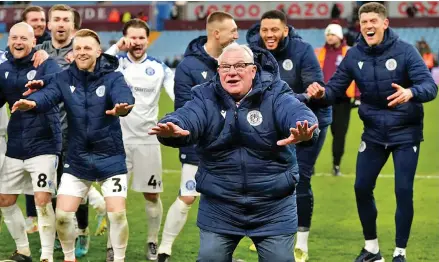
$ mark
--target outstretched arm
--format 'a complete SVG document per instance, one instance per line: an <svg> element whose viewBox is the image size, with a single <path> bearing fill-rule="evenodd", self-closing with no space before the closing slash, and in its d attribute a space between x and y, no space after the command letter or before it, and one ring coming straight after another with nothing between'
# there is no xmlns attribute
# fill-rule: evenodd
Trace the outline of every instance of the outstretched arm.
<svg viewBox="0 0 439 262"><path fill-rule="evenodd" d="M110 95L114 106L114 108L105 112L109 115L120 116L124 116L128 115L131 110L134 106L135 100L130 89L127 84L122 73L118 72L118 76L116 78L112 83L111 91Z"/></svg>

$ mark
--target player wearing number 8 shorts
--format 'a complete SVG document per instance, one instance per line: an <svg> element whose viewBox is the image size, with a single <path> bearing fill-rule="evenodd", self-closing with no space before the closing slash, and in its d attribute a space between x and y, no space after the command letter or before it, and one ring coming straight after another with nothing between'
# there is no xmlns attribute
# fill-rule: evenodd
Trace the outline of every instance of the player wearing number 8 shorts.
<svg viewBox="0 0 439 262"><path fill-rule="evenodd" d="M17 197L21 194L34 195L35 199L40 232L40 239L42 248L41 261L53 262L53 248L55 237L55 214L51 204L51 198L56 186L56 170L61 147L61 131L58 108L53 108L43 113L31 112L17 112L12 114L7 132L8 139L5 159L0 174L0 206L8 229L17 246L16 250L9 259L15 261L32 261L26 230L25 220L20 209L16 204ZM0 65L0 107L7 103L11 106L22 97L27 81L37 78L41 78L61 70L54 60L48 59L38 67L34 67L32 59L35 52L34 46L35 42L34 33L32 27L25 23L18 23L11 28L8 40L8 51L6 55L7 61Z"/></svg>
<svg viewBox="0 0 439 262"><path fill-rule="evenodd" d="M84 29L77 32L73 41L73 49L74 61L69 68L44 81L32 81L26 85L31 89L27 93L35 92L26 99L21 99L12 106L12 113L16 110L35 112L43 112L57 106L63 100L66 109L68 124L67 151L64 171L58 191L56 214L56 227L63 250L65 262L75 262L75 228L73 219L79 205L88 192L92 183L96 181L100 182L103 194L105 198L110 226L110 237L114 247L114 262L124 262L128 239L128 226L125 207L125 201L127 194L127 188L125 155L120 124L119 116L127 116L134 104L134 98L121 73L116 71L119 64L115 57L101 53L99 36L92 30ZM42 90L34 92L36 87Z"/></svg>
<svg viewBox="0 0 439 262"><path fill-rule="evenodd" d="M143 193L146 203L145 207L148 226L148 234L145 248L147 260L157 260L157 245L163 211L162 203L159 194L163 191L162 176L162 166L160 145L156 137L148 134L149 129L156 125L158 116L160 93L163 87L171 99L174 100L174 75L170 68L160 61L146 54L150 29L144 21L137 19L133 19L124 24L122 38L105 53L116 56L121 50L128 53L118 56L119 62L119 69L123 74L136 100L136 105L130 114L121 120L121 124L126 154L126 160L129 177L132 173L132 189L137 192ZM111 244L107 245L107 253L111 252Z"/></svg>

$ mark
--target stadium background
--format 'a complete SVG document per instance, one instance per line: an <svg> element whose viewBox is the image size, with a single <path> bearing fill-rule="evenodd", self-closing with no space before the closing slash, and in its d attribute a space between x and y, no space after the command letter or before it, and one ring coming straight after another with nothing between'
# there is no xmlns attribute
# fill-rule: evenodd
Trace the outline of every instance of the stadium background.
<svg viewBox="0 0 439 262"><path fill-rule="evenodd" d="M266 11L272 9L281 9L287 14L289 21L303 38L316 48L324 44L324 28L335 19L343 26L347 37L358 34L355 12L363 2L281 2L277 1L263 2L169 2L64 1L78 10L83 19L82 28L89 28L98 31L104 50L120 38L124 18L139 17L147 21L153 30L147 54L162 60L173 68L181 58L189 42L194 38L204 33L205 19L210 11L221 10L230 12L235 18L239 28L239 43L245 43L246 30ZM332 138L329 133L317 163L313 185L315 196L315 210L309 244L311 261L352 261L363 244L361 229L357 214L353 190L356 156L363 127L358 117L357 110L353 108L347 139L346 151L341 167L344 177L332 177L330 173L332 167L331 146ZM414 262L439 261L439 162L438 119L439 103L437 99L425 105L425 142L421 144L420 157L415 184L415 215L408 250L408 260ZM439 50L439 2L383 2L388 8L390 23L402 39L416 46L424 40L436 56ZM376 198L379 211L378 222L378 231L381 250L386 259L390 259L394 246L394 218L395 204L392 162L390 158L377 182ZM130 227L130 237L126 262L144 261L144 247L146 236L145 212L141 195L130 192L128 199L128 216ZM165 191L162 195L164 210L163 225L167 210L177 196L180 179L180 163L175 149L162 147ZM196 225L197 204L191 210L187 225L175 242L172 257L175 262L195 261L198 250L198 229ZM22 10L29 4L42 6L48 10L56 1L39 2L5 1L0 8L0 49L6 48L8 28L19 20ZM89 254L77 261L105 261L106 236L92 237ZM0 259L5 259L15 248L12 240L3 224L0 236ZM249 239L244 239L235 252L235 257L248 261L257 261L257 255L248 250ZM173 110L172 100L164 93L160 101L160 116ZM39 257L39 234L31 234L30 239L34 259ZM439 66L431 69L435 81L439 84ZM95 226L93 209L90 209L91 229ZM62 261L62 252L56 252L56 261ZM19 204L24 207L22 196ZM335 3L339 12L334 8Z"/></svg>

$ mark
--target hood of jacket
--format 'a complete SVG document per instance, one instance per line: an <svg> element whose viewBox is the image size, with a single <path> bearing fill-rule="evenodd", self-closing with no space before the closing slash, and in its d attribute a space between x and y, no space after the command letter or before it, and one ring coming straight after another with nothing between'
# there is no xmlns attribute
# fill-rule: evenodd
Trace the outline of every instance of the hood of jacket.
<svg viewBox="0 0 439 262"><path fill-rule="evenodd" d="M81 80L82 79L84 78L92 80L94 79L98 79L105 75L115 71L119 66L119 62L117 58L114 56L109 55L104 53L102 53L98 59L97 59L95 67L93 72L89 72L87 71L81 70L77 67L76 62L73 62L69 68L75 77Z"/></svg>
<svg viewBox="0 0 439 262"><path fill-rule="evenodd" d="M197 57L199 60L204 62L210 68L216 68L217 66L217 61L212 57L205 51L204 46L206 44L207 40L207 36L200 36L190 42L186 50L185 49L184 57L191 56Z"/></svg>
<svg viewBox="0 0 439 262"><path fill-rule="evenodd" d="M399 36L397 35L395 31L390 28L387 28L384 33L384 37L383 41L379 44L375 46L369 46L364 38L362 34L361 33L357 41L357 45L360 50L367 54L374 54L378 55L383 53L386 51L398 40Z"/></svg>

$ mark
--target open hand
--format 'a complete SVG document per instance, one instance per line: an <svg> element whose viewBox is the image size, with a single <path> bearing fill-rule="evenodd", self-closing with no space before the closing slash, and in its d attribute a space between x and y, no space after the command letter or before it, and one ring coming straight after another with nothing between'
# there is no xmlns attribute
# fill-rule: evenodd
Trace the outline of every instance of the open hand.
<svg viewBox="0 0 439 262"><path fill-rule="evenodd" d="M31 60L32 62L33 60L33 65L35 68L42 64L45 60L46 61L49 57L48 53L44 50L39 50L35 52Z"/></svg>
<svg viewBox="0 0 439 262"><path fill-rule="evenodd" d="M291 144L296 144L303 141L307 141L311 139L313 135L313 133L319 125L315 124L309 128L308 126L308 122L309 121L305 120L302 125L299 120L296 124L296 128L290 128L290 133L291 133L289 137L285 139L277 141L277 145L280 146L285 146Z"/></svg>
<svg viewBox="0 0 439 262"><path fill-rule="evenodd" d="M117 116L129 114L127 113L135 106L133 105L128 105L128 103L117 103L113 109L111 110L107 110L106 113L108 115L112 115Z"/></svg>
<svg viewBox="0 0 439 262"><path fill-rule="evenodd" d="M149 135L155 135L166 138L171 137L178 137L187 136L191 133L188 131L183 129L177 125L176 125L171 122L167 122L166 124L160 123L159 123L148 132Z"/></svg>
<svg viewBox="0 0 439 262"><path fill-rule="evenodd" d="M11 113L13 113L18 110L21 111L27 111L34 108L36 105L37 104L33 101L28 100L24 99L20 99L19 101L16 101L12 107Z"/></svg>
<svg viewBox="0 0 439 262"><path fill-rule="evenodd" d="M392 82L392 87L396 89L396 92L387 98L387 100L391 100L388 105L390 107L394 107L394 106L408 102L413 96L413 94L411 90L409 89L407 89L397 84L393 83Z"/></svg>
<svg viewBox="0 0 439 262"><path fill-rule="evenodd" d="M27 96L37 91L44 86L44 84L43 80L30 80L32 81L28 81L26 85L24 86L29 89L27 91L23 93L23 96Z"/></svg>

